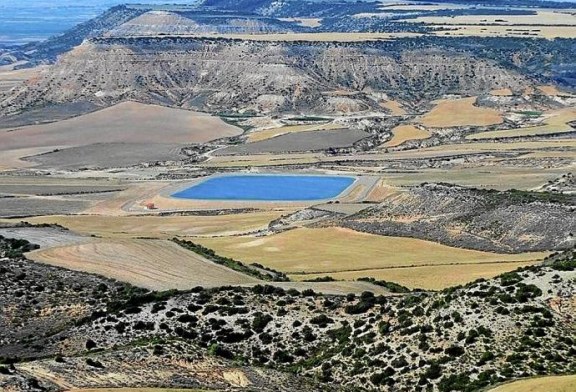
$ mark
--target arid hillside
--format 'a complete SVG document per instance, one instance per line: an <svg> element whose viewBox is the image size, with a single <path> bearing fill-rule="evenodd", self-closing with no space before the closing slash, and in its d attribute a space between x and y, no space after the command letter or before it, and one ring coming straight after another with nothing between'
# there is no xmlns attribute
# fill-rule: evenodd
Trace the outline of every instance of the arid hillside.
<svg viewBox="0 0 576 392"><path fill-rule="evenodd" d="M435 293L416 292L398 296L377 296L369 292L356 296L321 296L310 290L298 291L259 285L250 289L227 287L209 290L199 287L187 292L149 292L76 272L66 272L66 278L56 281L47 277L62 270L32 264L18 256L18 244L3 241L2 284L9 294L2 299L2 305L11 312L0 314L0 323L10 327L1 330L0 359L9 366L0 366L0 387L23 391L26 384L57 391L79 388L156 386L161 387L193 386L211 389L236 388L240 390L347 390L414 391L421 387L440 392L471 391L514 378L574 372L574 302L575 255L569 252L549 262L547 266L531 267ZM81 294L92 292L92 300L78 304ZM68 302L55 306L53 301L65 294ZM55 325L49 321L57 314L61 323ZM34 294L25 292L25 288L34 288ZM34 335L27 335L31 328L37 329Z"/></svg>
<svg viewBox="0 0 576 392"><path fill-rule="evenodd" d="M426 239L454 246L496 252L511 252L569 249L575 245L576 221L574 197L569 195L544 194L533 192L512 191L504 192L464 188L445 184L427 184L410 188L354 215L327 223L335 224L365 232L383 235L396 235Z"/></svg>
<svg viewBox="0 0 576 392"><path fill-rule="evenodd" d="M378 104L381 96L388 94L416 103L434 99L450 93L475 95L504 87L519 90L531 83L528 78L491 60L476 59L470 54L444 50L411 50L409 45L392 43L358 44L263 42L182 38L98 38L84 43L60 58L52 70L34 84L30 83L2 99L0 104L3 115L42 104L85 101L106 105L129 99L172 106L218 111L229 111L239 107L260 112L296 112L301 111L331 113L356 112L369 109L382 110ZM356 91L352 96L336 96L324 93L337 90Z"/></svg>

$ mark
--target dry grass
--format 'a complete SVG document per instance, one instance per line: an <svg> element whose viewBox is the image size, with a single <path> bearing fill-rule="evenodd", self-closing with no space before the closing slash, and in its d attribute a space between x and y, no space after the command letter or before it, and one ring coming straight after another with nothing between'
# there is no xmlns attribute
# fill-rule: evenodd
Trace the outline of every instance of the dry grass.
<svg viewBox="0 0 576 392"><path fill-rule="evenodd" d="M342 126L337 124L331 123L325 123L327 124L313 125L298 125L284 126L276 128L266 129L253 132L249 134L247 139L249 143L256 142L272 138L278 136L290 133L308 132L312 131L323 130L342 129Z"/></svg>
<svg viewBox="0 0 576 392"><path fill-rule="evenodd" d="M35 251L28 254L29 258L35 261L79 271L98 274L153 290L188 289L198 286L212 287L224 285L234 285L256 283L256 279L208 261L192 252L186 250L172 242L163 240L118 240L106 239L87 243Z"/></svg>
<svg viewBox="0 0 576 392"><path fill-rule="evenodd" d="M257 262L287 273L320 273L354 271L396 267L475 263L486 263L536 260L545 257L548 253L528 253L515 255L491 253L455 248L424 240L399 237L387 237L357 232L341 228L325 228L319 229L300 228L267 237L243 237L199 239L197 241L215 250L220 254L247 262Z"/></svg>
<svg viewBox="0 0 576 392"><path fill-rule="evenodd" d="M429 132L423 129L417 127L413 125L401 125L391 130L393 134L392 139L388 141L381 146L385 148L398 146L407 141L414 140L420 140L429 138L431 136Z"/></svg>
<svg viewBox="0 0 576 392"><path fill-rule="evenodd" d="M201 236L224 235L234 235L266 228L269 222L281 216L282 212L257 212L251 213L209 216L113 216L52 216L27 219L30 223L53 223L61 225L75 232L86 234L93 234L98 236L116 238L150 237L155 238L171 238L177 236Z"/></svg>
<svg viewBox="0 0 576 392"><path fill-rule="evenodd" d="M36 125L19 128L10 132L0 130L0 152L17 149L43 147L83 146L95 143L131 143L176 144L202 143L218 138L238 135L242 133L241 129L227 124L219 118L201 113L131 102L126 102L99 111L55 123Z"/></svg>
<svg viewBox="0 0 576 392"><path fill-rule="evenodd" d="M406 110L397 102L392 100L388 100L390 101L385 101L381 103L380 102L380 106L390 111L392 115L397 116L402 116L407 114Z"/></svg>
<svg viewBox="0 0 576 392"><path fill-rule="evenodd" d="M482 132L477 134L469 135L466 138L470 140L475 140L529 136L535 136L573 132L576 130L567 123L576 121L576 108L571 107L548 112L545 116L543 125L520 128L507 130Z"/></svg>
<svg viewBox="0 0 576 392"><path fill-rule="evenodd" d="M572 392L576 391L576 375L569 375L565 376L556 376L536 378L522 380L502 385L490 390L490 392Z"/></svg>
<svg viewBox="0 0 576 392"><path fill-rule="evenodd" d="M442 100L436 101L436 106L429 112L420 119L420 123L424 126L438 128L445 127L468 126L485 126L503 123L502 117L498 111L490 108L483 108L475 106L476 97L465 98L448 100Z"/></svg>
<svg viewBox="0 0 576 392"><path fill-rule="evenodd" d="M534 262L509 262L505 263L488 263L453 265L443 265L418 267L396 268L379 269L333 273L328 274L332 277L338 280L355 280L362 277L371 277L381 280L389 281L398 283L410 288L420 288L430 290L439 290L457 285L465 284L480 278L488 279L503 273L534 264ZM295 280L305 280L325 276L327 274L308 274L306 275L291 275L290 277Z"/></svg>

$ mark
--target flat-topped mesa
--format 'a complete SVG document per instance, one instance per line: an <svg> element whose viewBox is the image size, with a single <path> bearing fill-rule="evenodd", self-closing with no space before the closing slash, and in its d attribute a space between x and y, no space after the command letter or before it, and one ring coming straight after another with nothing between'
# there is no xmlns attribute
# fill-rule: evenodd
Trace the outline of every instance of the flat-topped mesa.
<svg viewBox="0 0 576 392"><path fill-rule="evenodd" d="M90 39L60 58L57 64L37 84L25 86L0 102L1 114L9 114L32 106L64 102L88 101L106 105L129 99L178 107L217 111L240 107L258 112L303 112L330 113L347 112L349 107L355 110L380 110L377 97L383 93L409 102L428 101L448 93L477 94L506 86L517 90L531 82L517 71L508 69L492 61L474 58L471 54L441 49L414 50L408 41L360 43L234 41L185 37L112 38L99 37ZM335 99L325 92L340 90L359 91L361 95Z"/></svg>

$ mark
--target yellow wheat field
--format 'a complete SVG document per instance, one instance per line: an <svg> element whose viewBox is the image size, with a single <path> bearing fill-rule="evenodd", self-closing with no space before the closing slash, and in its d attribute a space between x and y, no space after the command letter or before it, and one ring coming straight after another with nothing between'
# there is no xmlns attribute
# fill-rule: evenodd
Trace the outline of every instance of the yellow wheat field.
<svg viewBox="0 0 576 392"><path fill-rule="evenodd" d="M426 114L420 119L420 123L425 126L434 128L464 126L485 126L499 124L503 122L502 117L498 111L493 109L474 106L477 97L466 98L447 100L442 100L436 101L436 106L433 107L431 111Z"/></svg>

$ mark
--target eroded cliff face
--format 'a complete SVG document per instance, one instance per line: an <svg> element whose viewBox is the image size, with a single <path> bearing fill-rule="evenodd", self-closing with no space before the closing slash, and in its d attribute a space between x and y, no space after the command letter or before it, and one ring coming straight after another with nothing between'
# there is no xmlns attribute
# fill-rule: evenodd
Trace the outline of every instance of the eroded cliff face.
<svg viewBox="0 0 576 392"><path fill-rule="evenodd" d="M38 80L10 93L1 100L1 114L10 114L35 106L61 102L88 101L106 105L128 99L180 107L215 111L241 109L250 109L261 112L297 112L302 111L322 113L353 112L378 108L378 97L385 94L410 103L425 103L449 93L476 95L498 88L520 89L531 83L523 75L490 61L471 57L471 55L444 50L417 50L405 49L398 52L395 47L368 43L345 44L321 42L313 43L262 42L169 37L163 38L102 38L89 40L61 57L51 71ZM356 92L345 99L334 99L334 93L342 90Z"/></svg>

